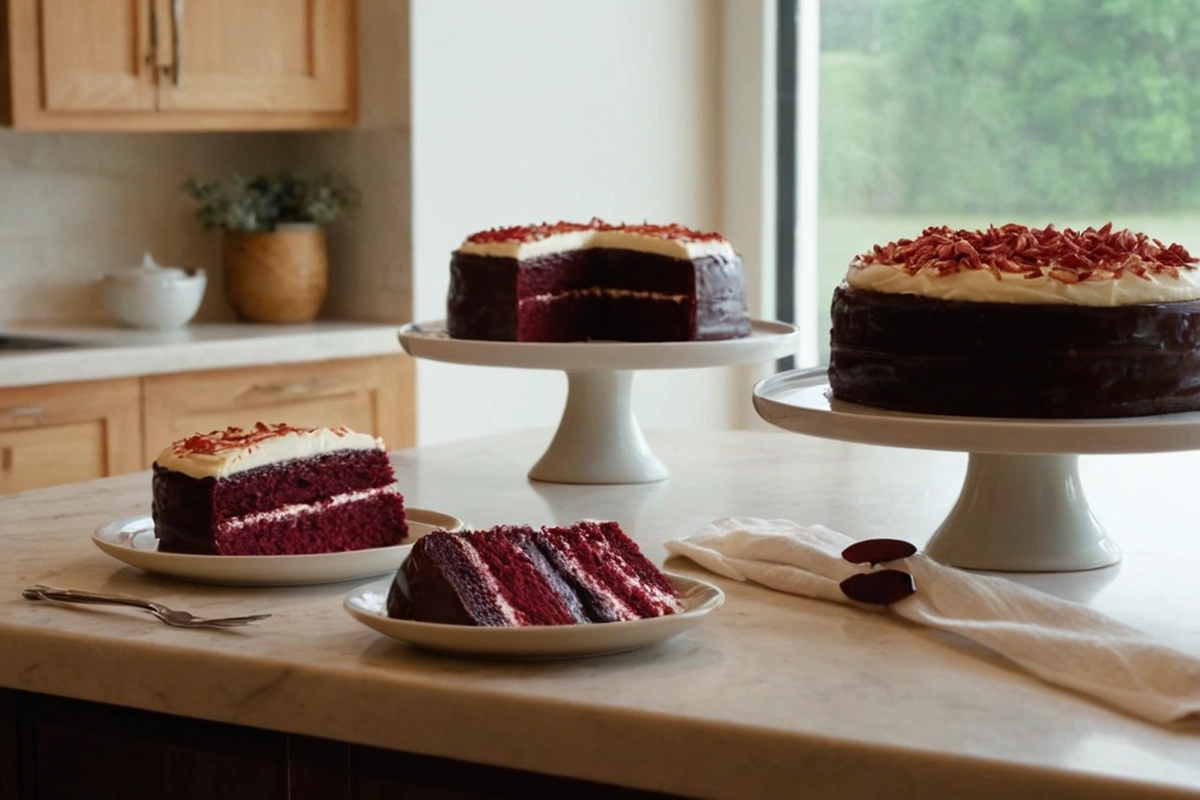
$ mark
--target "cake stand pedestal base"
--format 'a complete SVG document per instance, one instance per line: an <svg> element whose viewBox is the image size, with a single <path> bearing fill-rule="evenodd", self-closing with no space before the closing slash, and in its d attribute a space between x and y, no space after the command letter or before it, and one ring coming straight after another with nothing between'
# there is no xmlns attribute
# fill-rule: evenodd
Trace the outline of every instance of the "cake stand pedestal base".
<svg viewBox="0 0 1200 800"><path fill-rule="evenodd" d="M953 509L925 547L925 553L937 561L961 568L1001 571L1038 572L1086 570L1112 565L1120 560L1119 549L1103 530L1086 501L1079 475L1077 454L1026 455L970 453L964 486Z"/></svg>
<svg viewBox="0 0 1200 800"><path fill-rule="evenodd" d="M665 465L651 452L633 412L631 402L633 370L567 370L568 393L565 407L557 430L546 452L527 474L529 478L540 481L577 484L624 484L647 483L666 479L669 474Z"/></svg>

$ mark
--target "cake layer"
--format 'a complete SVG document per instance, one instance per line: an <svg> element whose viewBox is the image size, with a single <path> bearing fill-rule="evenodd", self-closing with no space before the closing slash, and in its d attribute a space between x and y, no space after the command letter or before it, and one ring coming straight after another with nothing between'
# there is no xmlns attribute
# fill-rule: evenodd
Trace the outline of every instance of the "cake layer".
<svg viewBox="0 0 1200 800"><path fill-rule="evenodd" d="M1200 301L1123 305L1109 307L1054 304L1030 305L946 300L857 289L843 285L834 291L829 379L834 396L840 400L905 411L946 415L1073 418L1133 416L1200 409Z"/></svg>
<svg viewBox="0 0 1200 800"><path fill-rule="evenodd" d="M680 608L672 586L615 523L582 522L568 527L534 530L525 526L498 526L489 530L451 533L439 530L419 539L396 575L386 602L391 617L437 623L494 626L553 625L638 619L674 613Z"/></svg>
<svg viewBox="0 0 1200 800"><path fill-rule="evenodd" d="M183 504L189 507L205 506L217 518L239 517L273 509L279 506L312 503L335 494L391 485L395 480L387 453L381 450L343 450L314 457L266 465L218 481L212 477L193 477L155 465L152 483L156 507L169 514L169 504Z"/></svg>
<svg viewBox="0 0 1200 800"><path fill-rule="evenodd" d="M391 485L395 480L387 453L380 450L347 450L273 464L238 473L219 481L213 477L195 478L154 464L152 483L155 506L169 515L174 505L183 504L190 508L205 507L217 518L224 519L267 511L285 505L313 503L332 495Z"/></svg>
<svg viewBox="0 0 1200 800"><path fill-rule="evenodd" d="M285 508L276 512L231 520L218 526L215 536L217 551L223 555L296 555L341 552L401 544L406 531L402 497L393 491L379 490L360 496L341 496L314 506Z"/></svg>
<svg viewBox="0 0 1200 800"><path fill-rule="evenodd" d="M458 252L452 257L450 287L447 302L447 332L454 338L518 341L579 341L590 339L633 341L677 341L736 338L750 334L750 322L744 294L744 269L739 258L710 255L688 261L651 253L600 248L554 253L526 260Z"/></svg>

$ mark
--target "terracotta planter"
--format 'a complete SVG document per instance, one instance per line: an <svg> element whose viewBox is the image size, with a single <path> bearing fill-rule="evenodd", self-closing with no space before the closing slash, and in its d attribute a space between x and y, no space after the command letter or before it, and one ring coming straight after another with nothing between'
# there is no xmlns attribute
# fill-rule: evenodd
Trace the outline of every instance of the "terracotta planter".
<svg viewBox="0 0 1200 800"><path fill-rule="evenodd" d="M328 267L325 234L320 228L262 233L226 232L223 239L222 256L225 295L237 315L243 320L274 323L295 323L311 321L316 317L326 296L328 281Z"/></svg>

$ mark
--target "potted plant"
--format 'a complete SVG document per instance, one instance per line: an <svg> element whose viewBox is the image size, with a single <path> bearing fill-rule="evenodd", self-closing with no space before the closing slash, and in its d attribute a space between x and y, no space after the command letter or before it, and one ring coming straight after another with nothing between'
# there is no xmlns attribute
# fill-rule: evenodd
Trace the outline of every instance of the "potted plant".
<svg viewBox="0 0 1200 800"><path fill-rule="evenodd" d="M185 184L186 191L199 203L196 215L205 228L223 231L222 262L225 296L239 317L249 321L283 323L307 322L315 318L325 298L328 284L328 265L324 227L358 205L359 193L344 177L333 172L311 178L284 171L277 174L248 177L236 172L227 180L202 183L192 179Z"/></svg>

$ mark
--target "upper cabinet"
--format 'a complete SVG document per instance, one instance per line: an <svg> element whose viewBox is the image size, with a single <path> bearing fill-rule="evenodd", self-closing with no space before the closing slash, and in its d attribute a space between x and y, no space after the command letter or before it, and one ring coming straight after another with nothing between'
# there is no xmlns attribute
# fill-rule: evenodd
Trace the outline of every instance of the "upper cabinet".
<svg viewBox="0 0 1200 800"><path fill-rule="evenodd" d="M346 127L356 119L356 0L0 0L0 69L7 72L0 105L5 123L24 130L268 130Z"/></svg>

